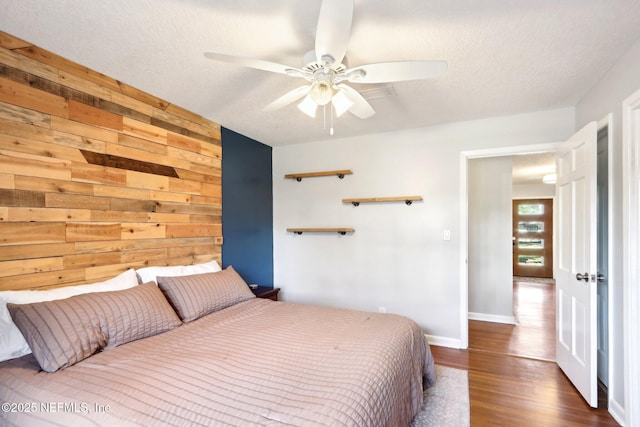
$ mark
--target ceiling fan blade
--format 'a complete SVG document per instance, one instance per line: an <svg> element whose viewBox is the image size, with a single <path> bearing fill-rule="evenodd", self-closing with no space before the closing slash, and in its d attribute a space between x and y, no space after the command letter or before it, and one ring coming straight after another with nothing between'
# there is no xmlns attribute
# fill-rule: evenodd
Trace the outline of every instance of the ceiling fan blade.
<svg viewBox="0 0 640 427"><path fill-rule="evenodd" d="M322 57L328 55L334 59L336 64L340 64L344 58L346 51L350 35L354 5L352 0L323 0L321 7L317 26L315 42L315 51L318 62L323 63Z"/></svg>
<svg viewBox="0 0 640 427"><path fill-rule="evenodd" d="M304 71L297 68L268 61L253 58L238 56L224 54L213 52L205 52L204 56L209 59L243 66L256 69L277 73L299 76L298 74L304 74Z"/></svg>
<svg viewBox="0 0 640 427"><path fill-rule="evenodd" d="M290 104L307 95L310 89L310 85L304 85L290 91L286 93L268 105L263 109L266 111L275 111L284 107Z"/></svg>
<svg viewBox="0 0 640 427"><path fill-rule="evenodd" d="M341 84L336 86L342 90L345 95L353 104L348 111L360 118L363 119L369 118L376 113L368 102L359 92L352 88L343 84Z"/></svg>
<svg viewBox="0 0 640 427"><path fill-rule="evenodd" d="M442 77L447 71L448 66L446 61L427 61L402 61L382 63L376 63L355 67L346 71L347 79L355 83L379 83L403 81ZM360 70L364 71L365 75L361 76Z"/></svg>

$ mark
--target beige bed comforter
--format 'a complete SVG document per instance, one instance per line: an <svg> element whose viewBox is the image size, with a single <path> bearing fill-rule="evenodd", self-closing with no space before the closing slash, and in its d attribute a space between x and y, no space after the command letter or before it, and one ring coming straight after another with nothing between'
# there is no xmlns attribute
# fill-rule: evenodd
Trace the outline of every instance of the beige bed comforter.
<svg viewBox="0 0 640 427"><path fill-rule="evenodd" d="M256 299L222 310L163 334L133 342L95 355L69 368L53 373L42 372L31 355L0 364L0 425L30 426L45 425L83 426L222 425L247 426L253 425L334 426L406 426L422 404L423 374L429 383L435 381L433 361L422 331L414 322L404 317Z"/></svg>

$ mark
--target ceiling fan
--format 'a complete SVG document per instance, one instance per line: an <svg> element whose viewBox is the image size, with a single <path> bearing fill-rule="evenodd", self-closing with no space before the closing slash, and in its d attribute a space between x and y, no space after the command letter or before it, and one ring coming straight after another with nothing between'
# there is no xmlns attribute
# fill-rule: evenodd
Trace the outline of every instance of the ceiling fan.
<svg viewBox="0 0 640 427"><path fill-rule="evenodd" d="M206 51L205 57L211 59L304 79L307 83L286 93L267 106L264 110L273 111L284 107L303 98L298 108L311 117L315 117L318 106L333 105L337 117L348 111L362 119L370 118L375 112L366 99L345 82L371 84L433 78L445 75L448 64L444 61L431 61L427 60L375 63L349 68L346 53L351 28L354 5L353 0L323 0L317 25L314 50L307 53L303 59L303 66L298 68L258 59Z"/></svg>

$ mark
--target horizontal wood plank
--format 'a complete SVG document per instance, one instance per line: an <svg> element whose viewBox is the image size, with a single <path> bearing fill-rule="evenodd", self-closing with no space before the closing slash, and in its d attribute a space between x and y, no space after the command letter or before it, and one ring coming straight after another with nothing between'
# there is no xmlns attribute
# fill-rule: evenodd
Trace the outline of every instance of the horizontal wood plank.
<svg viewBox="0 0 640 427"><path fill-rule="evenodd" d="M32 140L47 142L54 142L53 132L48 127L49 123L49 119L47 119L47 127L40 127L36 125L25 123L21 121L13 121L9 119L0 118L0 134L26 138Z"/></svg>
<svg viewBox="0 0 640 427"><path fill-rule="evenodd" d="M32 244L65 242L65 222L49 222L45 223L33 222L0 222L0 245L22 245L26 243Z"/></svg>
<svg viewBox="0 0 640 427"><path fill-rule="evenodd" d="M0 173L0 188L7 189L11 189L15 190L16 189L15 182L15 175L10 174Z"/></svg>
<svg viewBox="0 0 640 427"><path fill-rule="evenodd" d="M167 213L199 214L208 215L217 215L221 213L221 209L217 206L207 205L197 205L193 203L189 204L176 203L168 202L158 202L156 208L156 212Z"/></svg>
<svg viewBox="0 0 640 427"><path fill-rule="evenodd" d="M45 196L45 206L51 208L65 208L82 209L105 210L110 209L110 198L88 196L73 194L47 193Z"/></svg>
<svg viewBox="0 0 640 427"><path fill-rule="evenodd" d="M129 170L125 171L126 181L126 185L131 188L154 190L161 190L159 191L169 190L169 177L133 171Z"/></svg>
<svg viewBox="0 0 640 427"><path fill-rule="evenodd" d="M69 242L88 241L107 240L119 240L121 237L121 224L99 223L75 223L71 222L66 224L66 241Z"/></svg>
<svg viewBox="0 0 640 427"><path fill-rule="evenodd" d="M123 119L123 131L125 134L162 144L167 144L167 132L165 129L125 117Z"/></svg>
<svg viewBox="0 0 640 427"><path fill-rule="evenodd" d="M7 125L10 124L20 123L28 125L32 125L45 128L50 128L50 115L8 103L0 102L0 118L7 120L10 123L2 123L1 132L7 132Z"/></svg>
<svg viewBox="0 0 640 427"><path fill-rule="evenodd" d="M166 228L170 226L158 223L121 223L121 239L125 240L130 239L146 239L153 238L159 239L167 237Z"/></svg>
<svg viewBox="0 0 640 427"><path fill-rule="evenodd" d="M198 257L198 259L202 259L199 257L205 257L212 254L212 247L209 245L196 245L192 246L173 247L168 249L168 258L189 257Z"/></svg>
<svg viewBox="0 0 640 427"><path fill-rule="evenodd" d="M144 222L148 220L149 214L145 212L116 211L111 210L92 210L90 216L90 222Z"/></svg>
<svg viewBox="0 0 640 427"><path fill-rule="evenodd" d="M89 221L91 218L91 211L86 209L69 209L65 208L55 209L50 208L16 207L10 207L12 208L7 208L6 221L30 221L53 222L76 221Z"/></svg>
<svg viewBox="0 0 640 427"><path fill-rule="evenodd" d="M12 152L5 150L0 150L0 169L5 173L9 173L18 176L29 176L41 178L69 180L71 176L71 171L67 164L59 162L54 162L43 160L37 160L33 157L23 157L17 152Z"/></svg>
<svg viewBox="0 0 640 427"><path fill-rule="evenodd" d="M76 254L65 255L61 258L65 269L72 269L92 267L103 265L121 264L122 262L123 254L119 252L102 252L104 253Z"/></svg>
<svg viewBox="0 0 640 427"><path fill-rule="evenodd" d="M93 189L93 195L101 197L107 197L125 199L130 199L140 201L144 201L151 200L149 191L147 190L123 187L107 185L92 185Z"/></svg>
<svg viewBox="0 0 640 427"><path fill-rule="evenodd" d="M42 192L61 193L71 193L87 195L94 195L94 185L91 184L61 180L50 179L44 180L38 177L28 176L15 176L15 188L21 190L25 190Z"/></svg>
<svg viewBox="0 0 640 427"><path fill-rule="evenodd" d="M0 77L0 101L21 107L53 115L64 118L68 117L68 106L67 102L64 98L23 85L17 83L7 79Z"/></svg>
<svg viewBox="0 0 640 427"><path fill-rule="evenodd" d="M61 243L39 244L31 244L29 241L24 244L19 244L8 246L0 246L0 261L13 260L23 260L61 256L74 253L75 247L73 243Z"/></svg>
<svg viewBox="0 0 640 427"><path fill-rule="evenodd" d="M17 49L27 47L32 44L16 37L12 36L7 33L0 31L0 47L7 49Z"/></svg>
<svg viewBox="0 0 640 427"><path fill-rule="evenodd" d="M53 116L51 118L51 129L79 136L85 138L94 139L107 142L117 143L118 139L118 133L112 130L99 127L92 124L88 124Z"/></svg>
<svg viewBox="0 0 640 427"><path fill-rule="evenodd" d="M68 100L68 118L72 120L115 130L122 131L123 127L123 117L101 109L82 103L72 100Z"/></svg>
<svg viewBox="0 0 640 427"><path fill-rule="evenodd" d="M168 258L168 252L167 248L152 248L148 249L132 250L122 253L122 262L129 264L136 263L134 264L142 263L153 260L163 260Z"/></svg>
<svg viewBox="0 0 640 427"><path fill-rule="evenodd" d="M74 161L84 161L82 154L75 148L70 148L62 145L34 140L26 138L0 134L0 149L9 150L22 153L31 154L37 157L43 157L49 159L56 159Z"/></svg>
<svg viewBox="0 0 640 427"><path fill-rule="evenodd" d="M18 190L0 189L0 206L11 207L21 207L25 206L34 207L45 207L45 194L40 192Z"/></svg>
<svg viewBox="0 0 640 427"><path fill-rule="evenodd" d="M88 136L76 135L60 131L52 131L53 137L53 141L58 145L90 151L100 153L105 153L106 151L107 142L97 139L92 136ZM87 160L82 159L83 162Z"/></svg>
<svg viewBox="0 0 640 427"><path fill-rule="evenodd" d="M123 134L119 134L118 139L119 146L132 148L138 150L163 156L167 156L167 146L163 144L160 144L140 138L135 137L130 135Z"/></svg>
<svg viewBox="0 0 640 427"><path fill-rule="evenodd" d="M116 185L126 186L127 182L127 171L119 169L112 168L88 164L82 163L75 163L72 165L71 176L73 181L99 184Z"/></svg>
<svg viewBox="0 0 640 427"><path fill-rule="evenodd" d="M86 283L85 269L66 269L66 270L47 272L28 274L17 276L0 277L0 291L7 290L33 290L42 289L46 287L55 287L65 285L69 283Z"/></svg>
<svg viewBox="0 0 640 427"><path fill-rule="evenodd" d="M62 257L41 258L28 260L22 260L0 261L0 277L14 276L35 273L51 271L58 271L63 269Z"/></svg>
<svg viewBox="0 0 640 427"><path fill-rule="evenodd" d="M221 224L166 224L166 236L170 238L181 237L193 237L216 236L222 236L222 228Z"/></svg>

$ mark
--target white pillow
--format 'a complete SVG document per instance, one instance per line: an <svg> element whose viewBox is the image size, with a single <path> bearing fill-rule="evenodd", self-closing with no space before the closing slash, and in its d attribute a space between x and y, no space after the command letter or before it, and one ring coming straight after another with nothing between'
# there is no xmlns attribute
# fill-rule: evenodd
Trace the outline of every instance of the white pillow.
<svg viewBox="0 0 640 427"><path fill-rule="evenodd" d="M190 265L184 268L183 275L190 275L208 273L217 272L221 271L221 268L215 259L211 261L206 263Z"/></svg>
<svg viewBox="0 0 640 427"><path fill-rule="evenodd" d="M30 354L31 350L13 321L7 308L7 303L23 304L63 299L76 295L97 292L103 292L127 289L138 285L138 280L134 269L130 269L115 277L104 281L91 284L63 287L46 290L0 291L0 362Z"/></svg>
<svg viewBox="0 0 640 427"><path fill-rule="evenodd" d="M136 271L140 279L140 283L146 283L152 281L157 283L157 277L172 277L183 276L206 273L217 272L221 271L219 264L214 260L204 263L186 266L154 266L141 268Z"/></svg>

